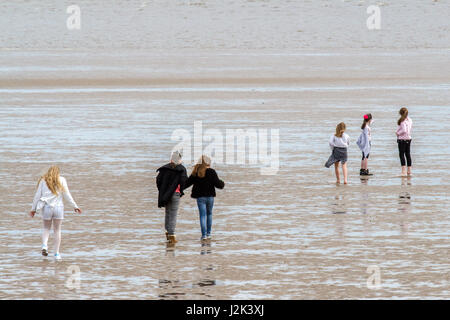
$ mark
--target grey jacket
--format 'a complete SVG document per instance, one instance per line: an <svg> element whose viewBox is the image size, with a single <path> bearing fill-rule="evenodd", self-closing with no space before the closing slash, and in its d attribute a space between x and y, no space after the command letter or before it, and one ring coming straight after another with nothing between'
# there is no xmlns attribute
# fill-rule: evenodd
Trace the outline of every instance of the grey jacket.
<svg viewBox="0 0 450 320"><path fill-rule="evenodd" d="M365 157L367 157L370 152L371 148L371 147L368 134L368 128L366 127L367 128L363 129L356 143L360 149L364 154Z"/></svg>

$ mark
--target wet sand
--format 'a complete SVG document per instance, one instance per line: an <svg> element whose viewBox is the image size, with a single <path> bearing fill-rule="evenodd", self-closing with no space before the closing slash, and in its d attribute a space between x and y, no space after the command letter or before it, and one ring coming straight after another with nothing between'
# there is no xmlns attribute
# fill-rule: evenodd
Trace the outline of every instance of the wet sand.
<svg viewBox="0 0 450 320"><path fill-rule="evenodd" d="M162 24L145 35L146 17L134 16L139 28L129 28L130 13L126 9L118 23L126 28L109 31L109 38L97 38L114 15L106 14L88 38L89 20L84 22L82 35L75 39L65 38L67 30L48 31L60 20L49 19L58 11L40 9L46 20L37 31L14 37L33 23L19 24L16 18L33 17L33 10L4 8L9 15L3 23L13 26L0 36L0 195L0 299L421 299L449 299L449 199L450 79L448 36L442 23L446 10L430 11L443 3L418 5L425 18L412 29L395 30L393 15L399 14L407 2L387 3L390 27L370 36L352 22L349 27L335 28L329 41L323 24L313 21L323 7L333 13L346 5L319 1L301 8L307 18L304 26L282 20L288 1L276 9L271 1L257 4L251 1L241 7L237 2L226 9L232 22L255 8L252 33L241 33L242 22L235 23L230 32L214 33L224 24L220 18L210 31L203 33L205 22L190 23L184 36ZM276 176L263 176L258 165L216 164L216 169L227 185L215 200L212 243L201 245L196 202L187 195L182 198L177 227L178 245L168 248L163 234L163 210L157 208L156 169L166 162L175 143L170 136L179 127L193 133L194 121L201 120L205 129L236 129L263 128L280 130L280 169ZM66 209L61 248L62 262L40 256L41 219L27 217L39 175L51 164L59 164L76 201L84 211L80 216ZM349 185L335 185L334 171L323 166L329 155L328 139L339 121L346 121L351 141L349 152ZM414 177L401 179L395 133L397 112L405 104L414 122L412 151ZM369 163L373 178L359 179L360 151L356 145L363 114L368 111L374 116L372 150ZM208 4L190 5L189 10L179 3L170 9L191 17L203 12ZM378 266L381 277L380 289L368 289L368 266ZM80 269L80 289L70 289L70 266ZM360 2L349 2L350 12L339 11L350 15L360 11ZM273 20L260 18L267 10L274 13ZM215 1L209 11L222 17ZM152 17L161 16L161 12L152 7ZM403 26L410 16L400 15ZM102 10L96 7L89 19ZM293 35L291 28L304 29Z"/></svg>
<svg viewBox="0 0 450 320"><path fill-rule="evenodd" d="M448 147L441 142L449 139L448 104L448 67L444 62L448 53L416 53L408 62L400 55L348 52L333 57L296 54L287 59L285 55L208 54L201 63L196 55L172 55L170 66L189 60L189 68L179 69L165 82L149 73L148 81L138 85L129 70L120 70L121 78L89 70L78 77L92 79L93 85L83 85L70 77L59 85L52 71L37 73L42 79L52 79L52 84L33 79L33 72L23 79L3 79L2 93L0 149L2 190L0 235L5 244L0 250L2 257L0 286L1 298L78 299L90 298L185 299L245 299L448 298L448 235ZM182 199L177 230L180 242L173 248L167 247L163 235L163 213L156 205L155 171L167 158L175 142L170 140L173 131L180 127L192 132L195 120L203 120L203 128L268 128L280 130L280 170L276 176L263 176L256 165L217 165L218 172L227 183L225 190L218 192L214 213L213 240L209 245L201 245L196 203L187 196ZM68 212L63 226L62 263L39 256L41 220L26 218L38 175L51 163L60 164L75 198L85 211L81 216ZM349 151L350 185L336 187L332 170L322 167L330 152L327 142L336 122L346 120L352 143ZM394 130L398 107L408 105L414 124L413 160L414 178L400 179ZM359 178L360 153L355 143L363 112L372 112L375 120L373 127L373 149L369 164L375 175L366 181ZM81 269L81 288L77 291L66 288L67 268L74 265ZM381 273L381 290L367 289L367 267L378 265ZM359 62L368 59L378 63L374 78L363 78L364 64ZM428 59L430 68L422 69L416 79L408 68L421 59ZM2 60L20 64L20 58L11 53L2 53ZM84 59L84 64L96 66L99 52ZM117 66L115 58L105 54L104 65ZM271 75L262 66L269 66L285 76ZM153 68L153 60L148 58L139 69ZM310 72L296 72L290 65L303 66ZM251 61L254 71L249 75L247 61ZM46 53L34 61L45 61ZM233 65L236 70L227 70L226 65ZM62 52L56 59L67 59ZM212 73L200 71L206 66ZM390 74L396 74L396 78L387 80ZM352 71L354 63L361 67Z"/></svg>

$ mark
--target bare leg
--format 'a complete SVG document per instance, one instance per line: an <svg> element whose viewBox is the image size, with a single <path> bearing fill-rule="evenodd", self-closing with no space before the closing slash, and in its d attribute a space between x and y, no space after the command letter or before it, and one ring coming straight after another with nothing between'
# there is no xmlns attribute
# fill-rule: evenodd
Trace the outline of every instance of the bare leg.
<svg viewBox="0 0 450 320"><path fill-rule="evenodd" d="M402 171L401 175L404 176L406 176L407 175L406 166L402 166Z"/></svg>
<svg viewBox="0 0 450 320"><path fill-rule="evenodd" d="M343 163L342 166L343 173L344 177L344 184L347 184L347 163Z"/></svg>
<svg viewBox="0 0 450 320"><path fill-rule="evenodd" d="M61 240L61 228L62 220L64 219L53 219L54 238L54 247L55 253L59 253L59 249Z"/></svg>
<svg viewBox="0 0 450 320"><path fill-rule="evenodd" d="M52 220L43 220L44 227L42 236L42 240L43 246L47 247L48 243L49 235L50 235L50 231L52 224Z"/></svg>
<svg viewBox="0 0 450 320"><path fill-rule="evenodd" d="M340 183L340 178L339 167L339 163L341 162L336 162L334 163L335 167L336 181L336 183Z"/></svg>
<svg viewBox="0 0 450 320"><path fill-rule="evenodd" d="M407 168L407 174L408 176L412 175L411 168L413 167L409 166Z"/></svg>

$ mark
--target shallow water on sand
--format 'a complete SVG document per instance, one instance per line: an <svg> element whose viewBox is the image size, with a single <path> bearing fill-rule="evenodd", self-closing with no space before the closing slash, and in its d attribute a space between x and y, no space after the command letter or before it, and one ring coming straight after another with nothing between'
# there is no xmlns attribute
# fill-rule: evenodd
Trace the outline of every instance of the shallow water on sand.
<svg viewBox="0 0 450 320"><path fill-rule="evenodd" d="M203 63L189 63L189 69L178 68L172 78L159 81L156 74L147 74L147 81L136 86L133 72L125 68L117 71L117 58L103 56L107 71L123 75L123 85L111 84L105 75L92 69L101 53L97 52L84 59L86 71L79 78L92 80L92 85L79 86L73 78L56 73L64 84L42 82L36 79L53 79L56 72L51 69L30 74L25 82L4 75L0 101L0 160L1 166L0 239L4 244L0 249L0 298L79 299L87 298L200 299L419 298L449 298L449 161L449 75L445 51L421 55L404 62L401 55L340 53L332 60L326 55L293 55L287 63L285 55L205 55ZM226 189L218 192L214 212L213 241L201 245L196 204L188 195L182 199L177 227L178 245L168 248L163 237L163 211L156 206L155 169L165 162L176 142L171 140L172 132L180 127L193 133L196 120L202 120L204 129L268 128L280 130L280 167L277 176L263 176L258 165L216 164L219 174L226 182ZM52 163L60 164L74 197L84 211L82 215L73 214L67 207L63 227L62 262L39 256L41 220L27 218L37 177ZM335 185L333 171L322 167L330 152L327 141L339 121L345 121L352 141L349 151L349 185ZM406 102L414 122L413 145L414 177L406 179L400 178L394 129L398 108ZM372 152L369 163L374 177L360 180L359 173L360 153L355 143L359 133L360 119L366 111L374 115ZM360 64L369 56L380 64L375 79L356 77L350 66ZM368 266L376 266L380 269L381 289L367 289ZM431 61L423 76L407 77L410 64L422 59ZM284 74L285 78L262 69L250 77L244 77L250 59L254 67L268 65ZM186 61L197 61L196 55L172 55L168 68ZM80 268L80 289L71 289L71 268ZM19 65L22 55L4 51L0 59ZM37 55L36 65L46 69L46 52ZM291 63L308 66L301 75L291 69ZM158 62L142 62L136 52L136 64L164 67ZM435 68L443 70L435 77L427 77ZM390 72L399 75L398 79L385 80ZM197 68L211 68L211 73L200 73ZM350 68L346 73L337 73L346 65ZM226 65L234 65L235 71L226 70ZM190 75L196 82L186 80Z"/></svg>

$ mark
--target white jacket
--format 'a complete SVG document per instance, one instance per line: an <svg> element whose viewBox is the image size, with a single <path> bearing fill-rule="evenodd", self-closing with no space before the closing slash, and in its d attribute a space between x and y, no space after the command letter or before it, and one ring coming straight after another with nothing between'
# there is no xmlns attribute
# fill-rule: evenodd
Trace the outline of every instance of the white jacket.
<svg viewBox="0 0 450 320"><path fill-rule="evenodd" d="M334 147L347 148L348 148L350 143L350 139L348 135L345 133L343 133L342 137L337 137L334 135L331 136L329 141L329 145L331 149L332 151Z"/></svg>
<svg viewBox="0 0 450 320"><path fill-rule="evenodd" d="M58 195L54 195L48 187L44 179L42 179L39 184L33 200L32 211L35 211L39 213L46 204L52 207L61 206L63 205L63 198L70 203L71 206L75 208L79 208L78 207L71 195L68 187L66 179L60 175L60 181L64 189L63 192L58 193Z"/></svg>
<svg viewBox="0 0 450 320"><path fill-rule="evenodd" d="M367 157L370 152L371 148L369 132L369 127L367 126L363 129L356 143L360 149L364 154L364 157Z"/></svg>

